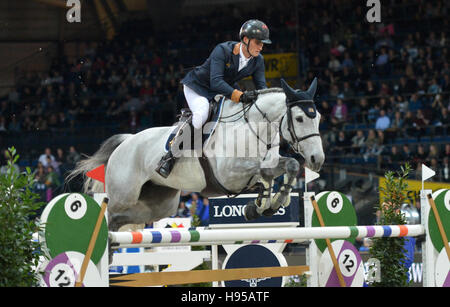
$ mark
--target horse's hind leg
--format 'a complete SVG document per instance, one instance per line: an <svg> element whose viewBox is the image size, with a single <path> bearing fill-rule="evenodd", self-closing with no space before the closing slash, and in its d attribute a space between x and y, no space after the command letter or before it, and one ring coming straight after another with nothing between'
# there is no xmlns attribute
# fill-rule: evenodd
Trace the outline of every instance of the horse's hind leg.
<svg viewBox="0 0 450 307"><path fill-rule="evenodd" d="M130 217L126 212L122 213L118 213L108 212L108 230L112 232L117 232L121 226L128 224L134 224L133 220ZM108 260L110 265L112 263L114 250L115 246L116 247L120 245L117 243L112 242L111 238L109 236L108 238L108 252L109 256Z"/></svg>

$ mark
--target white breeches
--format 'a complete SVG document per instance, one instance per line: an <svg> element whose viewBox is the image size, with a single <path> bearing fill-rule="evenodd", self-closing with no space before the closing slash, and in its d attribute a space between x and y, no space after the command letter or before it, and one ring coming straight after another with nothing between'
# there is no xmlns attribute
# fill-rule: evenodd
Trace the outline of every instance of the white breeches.
<svg viewBox="0 0 450 307"><path fill-rule="evenodd" d="M184 94L188 105L193 114L192 123L195 129L201 129L203 125L206 121L208 116L209 108L209 102L207 98L201 96L185 85L183 85Z"/></svg>

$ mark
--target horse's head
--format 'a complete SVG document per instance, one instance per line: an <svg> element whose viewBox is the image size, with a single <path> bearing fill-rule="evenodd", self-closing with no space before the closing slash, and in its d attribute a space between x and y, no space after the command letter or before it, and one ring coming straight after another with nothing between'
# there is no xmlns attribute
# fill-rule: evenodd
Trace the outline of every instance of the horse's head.
<svg viewBox="0 0 450 307"><path fill-rule="evenodd" d="M282 89L286 95L287 114L283 119L280 133L283 137L291 146L295 151L303 156L306 162L307 167L314 171L319 171L325 159L321 138L319 132L319 124L321 115L317 110L314 101L314 97L317 87L317 78L315 78L307 91L294 90L281 78Z"/></svg>

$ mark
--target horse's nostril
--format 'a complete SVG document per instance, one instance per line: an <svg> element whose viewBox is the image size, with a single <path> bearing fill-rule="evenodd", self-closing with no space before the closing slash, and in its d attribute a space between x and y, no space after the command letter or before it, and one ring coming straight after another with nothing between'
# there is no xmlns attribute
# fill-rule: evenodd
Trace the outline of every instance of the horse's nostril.
<svg viewBox="0 0 450 307"><path fill-rule="evenodd" d="M313 163L315 163L315 158L313 154L311 157L312 164Z"/></svg>

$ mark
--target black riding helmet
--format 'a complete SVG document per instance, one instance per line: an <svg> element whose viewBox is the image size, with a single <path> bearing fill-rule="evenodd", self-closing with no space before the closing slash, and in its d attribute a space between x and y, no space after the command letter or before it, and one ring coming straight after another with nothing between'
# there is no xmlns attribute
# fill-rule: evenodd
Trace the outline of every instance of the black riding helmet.
<svg viewBox="0 0 450 307"><path fill-rule="evenodd" d="M266 44L270 44L272 43L270 39L269 38L269 30L267 26L264 22L255 19L251 19L251 20L246 21L242 26L239 33L239 37L241 41L243 41L243 37L246 36L250 39L254 38L259 40Z"/></svg>

